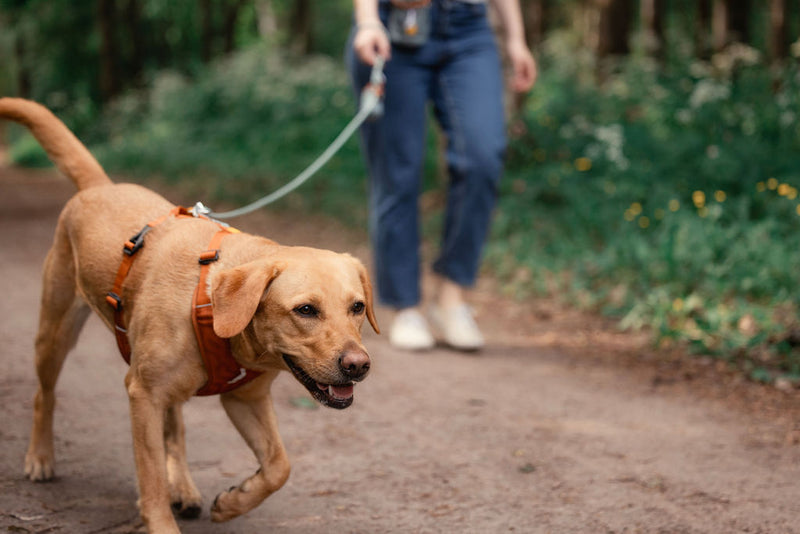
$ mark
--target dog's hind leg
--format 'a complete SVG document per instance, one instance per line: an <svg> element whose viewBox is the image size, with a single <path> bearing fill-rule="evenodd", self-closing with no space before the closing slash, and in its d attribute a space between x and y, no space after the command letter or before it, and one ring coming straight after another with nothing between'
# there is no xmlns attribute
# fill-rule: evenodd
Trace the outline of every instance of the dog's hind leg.
<svg viewBox="0 0 800 534"><path fill-rule="evenodd" d="M165 404L163 391L153 391L146 383L133 365L126 376L126 386L129 398L135 461L140 498L138 502L141 516L150 533L179 534L179 530L170 506L170 496L167 472L167 463L164 437L166 415L169 405ZM134 361L138 358L135 352L133 356Z"/></svg>
<svg viewBox="0 0 800 534"><path fill-rule="evenodd" d="M173 509L181 517L189 519L200 517L202 509L202 497L191 477L186 456L185 433L182 414L182 407L179 403L170 407L165 414L164 436L166 451L167 474L170 496L170 501Z"/></svg>
<svg viewBox="0 0 800 534"><path fill-rule="evenodd" d="M54 478L53 416L55 404L55 386L67 354L75 344L81 329L90 312L89 307L76 293L75 269L70 247L63 230L58 228L54 244L47 256L44 269L39 328L35 344L36 364L39 386L35 397L33 425L28 449L25 459L25 472L29 479L35 481L44 481Z"/></svg>
<svg viewBox="0 0 800 534"><path fill-rule="evenodd" d="M254 508L270 495L284 485L290 474L290 464L278 431L276 418L273 408L268 385L261 384L259 380L221 396L223 407L239 432L253 451L260 465L258 471L239 485L219 494L212 505L211 515L212 521L228 521Z"/></svg>

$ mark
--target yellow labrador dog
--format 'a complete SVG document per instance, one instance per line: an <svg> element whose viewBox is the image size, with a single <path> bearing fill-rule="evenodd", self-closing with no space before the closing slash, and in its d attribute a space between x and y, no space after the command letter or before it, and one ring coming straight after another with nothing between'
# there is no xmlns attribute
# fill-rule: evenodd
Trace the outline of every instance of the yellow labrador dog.
<svg viewBox="0 0 800 534"><path fill-rule="evenodd" d="M98 163L67 127L45 108L28 100L0 97L0 116L26 125L64 174L73 180L79 190L62 211L44 267L39 330L35 345L39 389L36 394L32 434L25 460L25 472L32 481L50 480L54 473L53 427L54 387L65 359L91 309L115 332L121 350L131 364L126 377L142 518L150 532L165 533L179 532L171 507L184 517L199 516L202 499L189 473L185 452L181 405L196 394L219 394L225 410L261 465L259 470L236 487L217 495L210 512L213 521L226 521L254 508L286 482L291 468L277 429L269 387L280 370L289 370L321 404L341 409L352 404L354 383L366 378L371 363L360 333L365 317L377 333L371 286L363 264L351 256L318 249L282 246L270 240L224 228L214 221L190 216L153 192L137 185L112 183Z"/></svg>

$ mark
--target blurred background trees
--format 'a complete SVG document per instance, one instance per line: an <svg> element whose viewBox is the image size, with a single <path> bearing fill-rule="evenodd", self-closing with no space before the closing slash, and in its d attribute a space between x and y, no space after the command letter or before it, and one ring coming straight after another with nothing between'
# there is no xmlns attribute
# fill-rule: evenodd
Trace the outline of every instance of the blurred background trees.
<svg viewBox="0 0 800 534"><path fill-rule="evenodd" d="M69 2L61 0L1 0L0 7L0 89L4 93L40 99L55 92L67 99L87 98L99 107L127 89L146 86L154 72L167 68L193 74L199 67L258 41L266 41L296 55L319 54L339 57L348 31L351 0L335 0L313 3L309 0L99 0L88 2ZM642 52L660 58L689 48L695 57L707 58L734 42L745 43L777 62L790 56L790 47L800 32L800 4L786 0L753 1L744 0L522 0L529 42L535 47L556 31L568 31L599 59Z"/></svg>
<svg viewBox="0 0 800 534"><path fill-rule="evenodd" d="M661 346L687 346L701 354L725 359L757 380L781 378L800 385L800 70L800 1L783 0L521 0L528 39L539 60L540 78L531 94L512 103L507 166L486 263L503 290L519 299L544 294L619 317L623 326L649 328ZM348 84L342 57L351 22L351 0L99 0L85 3L56 0L0 0L0 94L30 97L53 109L88 145L108 171L135 180L159 180L181 188L189 198L240 205L279 187L308 165L352 117L357 100ZM322 212L362 227L366 226L366 179L357 141L349 142L314 180L270 209ZM441 173L437 136L430 136L423 201L426 235L435 235L441 225ZM36 142L19 130L9 136L12 160L29 164L47 163Z"/></svg>

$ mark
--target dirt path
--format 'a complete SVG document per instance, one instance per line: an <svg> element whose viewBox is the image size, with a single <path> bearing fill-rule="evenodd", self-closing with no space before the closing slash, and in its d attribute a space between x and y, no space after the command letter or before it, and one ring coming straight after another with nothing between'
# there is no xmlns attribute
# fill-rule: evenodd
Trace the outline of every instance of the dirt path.
<svg viewBox="0 0 800 534"><path fill-rule="evenodd" d="M800 401L796 392L785 393L748 384L708 363L689 363L650 352L643 337L620 334L598 319L560 310L548 303L519 304L500 299L487 282L476 293L477 309L486 327L490 346L478 356L439 350L426 354L406 354L391 349L383 336L365 335L375 363L372 376L357 388L355 406L342 412L315 407L287 374L274 387L280 426L294 469L287 485L253 512L224 525L208 522L208 507L216 494L253 473L256 463L213 397L192 400L185 409L190 464L207 504L201 520L180 522L186 533L568 532L708 532L800 532ZM126 368L109 333L93 318L67 362L59 384L56 423L57 481L44 484L28 483L21 474L35 387L31 348L38 315L39 271L60 209L73 190L71 184L51 172L25 172L0 168L0 375L0 530L9 532L122 533L139 531L126 395L122 383ZM241 228L291 244L310 244L367 255L363 239L328 223L260 214L237 222ZM388 314L382 309L378 319L388 326Z"/></svg>

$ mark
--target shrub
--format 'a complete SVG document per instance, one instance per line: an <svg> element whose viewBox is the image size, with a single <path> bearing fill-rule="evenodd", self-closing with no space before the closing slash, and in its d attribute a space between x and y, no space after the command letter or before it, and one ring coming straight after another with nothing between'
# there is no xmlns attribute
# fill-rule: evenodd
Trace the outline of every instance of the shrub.
<svg viewBox="0 0 800 534"><path fill-rule="evenodd" d="M800 124L795 110L800 109L800 78L791 65L777 75L739 47L707 64L687 60L660 67L641 57L625 60L599 85L583 78L592 65L579 65L551 49L545 57L542 77L518 124L488 257L490 265L511 283L515 293L559 290L575 302L620 316L624 327L650 327L662 343L685 341L696 351L730 359L760 378L781 374L800 379L800 353L791 343L800 296L796 268L800 263L800 201L797 188L800 184Z"/></svg>
<svg viewBox="0 0 800 534"><path fill-rule="evenodd" d="M355 104L340 63L321 56L294 62L261 46L255 46L221 61L197 78L191 80L170 71L157 76L150 91L130 95L118 101L105 117L103 128L93 133L93 138L101 141L93 146L99 158L111 171L144 176L159 175L170 184L200 183L207 202L248 203L278 188L298 174L322 152L353 116ZM366 181L358 144L354 139L314 178L288 200L290 206L321 209L354 223L364 221ZM363 209L353 210L354 203Z"/></svg>

